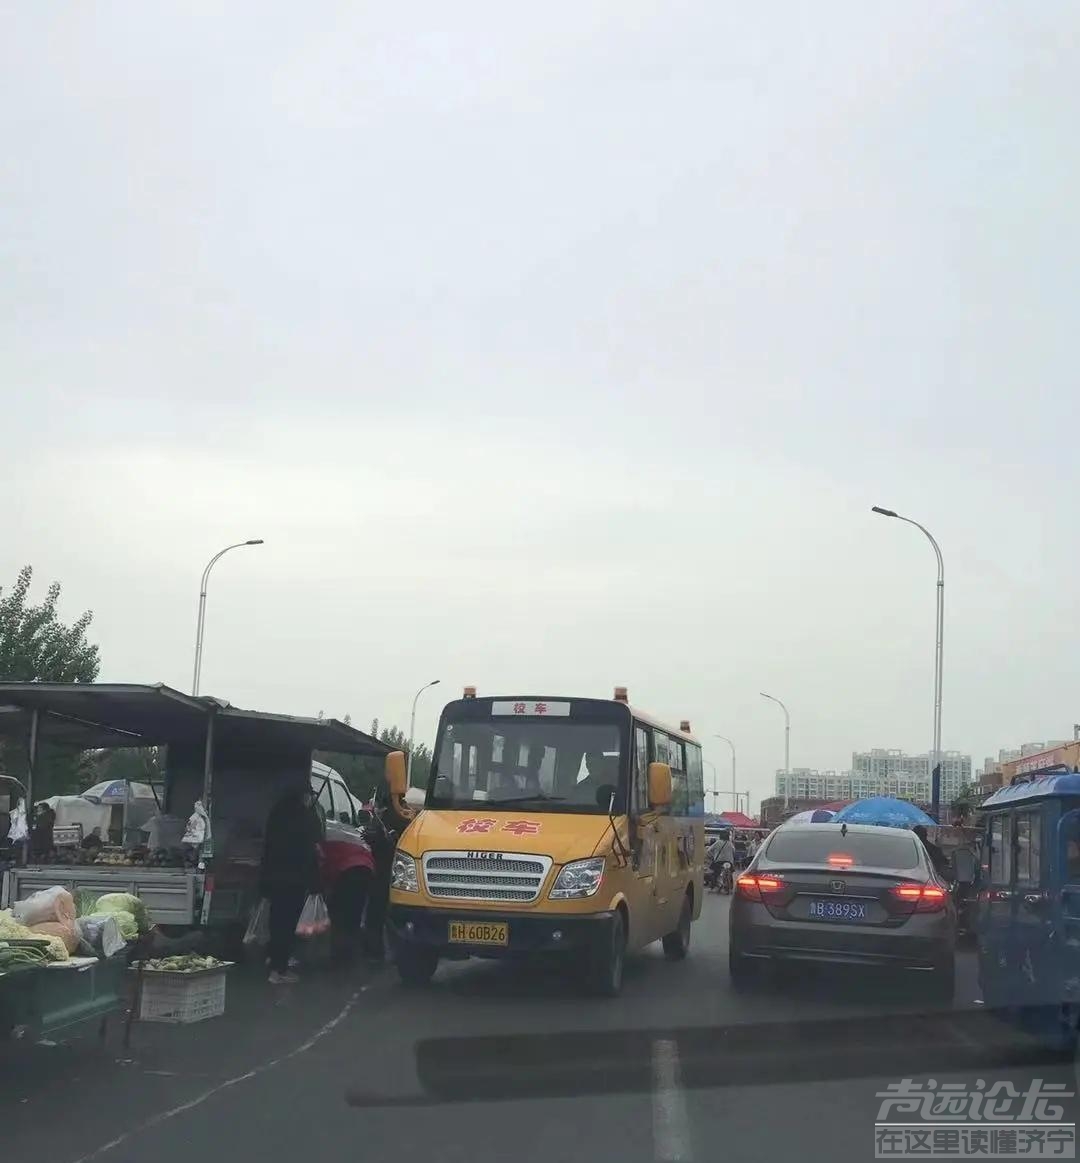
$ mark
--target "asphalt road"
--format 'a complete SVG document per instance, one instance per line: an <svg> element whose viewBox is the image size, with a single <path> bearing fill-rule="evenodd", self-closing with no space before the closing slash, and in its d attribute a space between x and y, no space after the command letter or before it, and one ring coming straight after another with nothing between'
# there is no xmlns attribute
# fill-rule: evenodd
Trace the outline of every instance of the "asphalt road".
<svg viewBox="0 0 1080 1163"><path fill-rule="evenodd" d="M872 1160L880 1090L903 1077L936 1084L1010 1081L1021 1091L1035 1078L1076 1088L1074 1069L981 1010L971 954L962 954L955 1004L936 1008L905 984L837 973L787 974L745 997L731 991L726 968L726 898L709 897L686 962L668 965L656 948L628 962L624 994L616 1000L591 999L555 972L484 962L444 965L429 990L405 991L390 966L339 973L312 971L298 987L271 989L255 971L232 977L226 1016L187 1028L137 1024L127 1052L114 1032L103 1048L89 1035L58 1045L15 1043L0 1047L0 1154L5 1160L53 1163L176 1163L225 1157L273 1162L381 1155L407 1163L487 1163L624 1159L629 1163L727 1158ZM1075 1119L1075 1104L1067 1100L1065 1119Z"/></svg>

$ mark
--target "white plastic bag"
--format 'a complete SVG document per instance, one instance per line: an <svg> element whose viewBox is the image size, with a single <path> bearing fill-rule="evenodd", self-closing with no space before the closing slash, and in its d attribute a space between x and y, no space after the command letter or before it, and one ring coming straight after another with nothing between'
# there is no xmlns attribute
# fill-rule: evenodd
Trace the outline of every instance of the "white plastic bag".
<svg viewBox="0 0 1080 1163"><path fill-rule="evenodd" d="M320 894L313 894L308 896L296 928L296 934L303 938L310 938L326 933L330 927L330 920L326 904Z"/></svg>
<svg viewBox="0 0 1080 1163"><path fill-rule="evenodd" d="M244 945L251 946L262 946L268 944L270 936L269 919L270 904L267 898L262 898L252 913L247 930L243 938Z"/></svg>
<svg viewBox="0 0 1080 1163"><path fill-rule="evenodd" d="M29 839L29 831L27 825L25 800L20 799L18 804L11 816L11 821L8 834L9 841L13 844L22 843Z"/></svg>
<svg viewBox="0 0 1080 1163"><path fill-rule="evenodd" d="M202 800L196 800L192 813L187 822L186 829L182 838L182 844L196 846L208 841L210 834L210 820Z"/></svg>
<svg viewBox="0 0 1080 1163"><path fill-rule="evenodd" d="M102 953L109 958L126 947L126 942L122 936L116 914L103 913L79 918L76 922L76 926L87 955Z"/></svg>
<svg viewBox="0 0 1080 1163"><path fill-rule="evenodd" d="M74 901L67 889L61 886L54 886L34 893L24 900L15 902L11 909L14 919L25 926L31 926L42 923L62 921L74 922L75 916Z"/></svg>

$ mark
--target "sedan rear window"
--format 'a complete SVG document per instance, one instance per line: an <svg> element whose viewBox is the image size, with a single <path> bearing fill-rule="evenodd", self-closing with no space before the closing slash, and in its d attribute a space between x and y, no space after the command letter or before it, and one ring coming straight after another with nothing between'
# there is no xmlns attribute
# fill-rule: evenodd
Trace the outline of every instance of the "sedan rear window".
<svg viewBox="0 0 1080 1163"><path fill-rule="evenodd" d="M834 830L819 832L808 830L790 830L780 829L771 838L763 854L771 862L780 862L820 864L832 867L850 863L842 858L848 857L852 866L910 869L918 867L919 859L915 838L909 833L902 831L889 835L850 832L844 837Z"/></svg>

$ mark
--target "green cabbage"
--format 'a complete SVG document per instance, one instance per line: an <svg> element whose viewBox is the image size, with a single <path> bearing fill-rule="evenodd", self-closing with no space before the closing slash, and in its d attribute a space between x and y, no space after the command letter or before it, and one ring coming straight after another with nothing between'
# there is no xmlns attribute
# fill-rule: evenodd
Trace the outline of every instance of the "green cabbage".
<svg viewBox="0 0 1080 1163"><path fill-rule="evenodd" d="M142 933L148 932L152 926L147 907L139 898L131 894L123 893L111 893L100 896L93 910L96 913L107 913L126 914L134 918L137 925L137 932ZM122 924L120 932L128 939Z"/></svg>

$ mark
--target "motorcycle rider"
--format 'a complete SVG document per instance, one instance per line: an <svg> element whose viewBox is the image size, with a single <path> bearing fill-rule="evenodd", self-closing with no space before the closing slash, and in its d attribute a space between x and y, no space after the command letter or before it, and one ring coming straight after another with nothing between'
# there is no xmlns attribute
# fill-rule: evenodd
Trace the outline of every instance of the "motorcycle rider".
<svg viewBox="0 0 1080 1163"><path fill-rule="evenodd" d="M707 855L710 869L717 883L721 882L723 864L727 862L734 867L734 847L731 840L730 832L719 834L707 850Z"/></svg>

